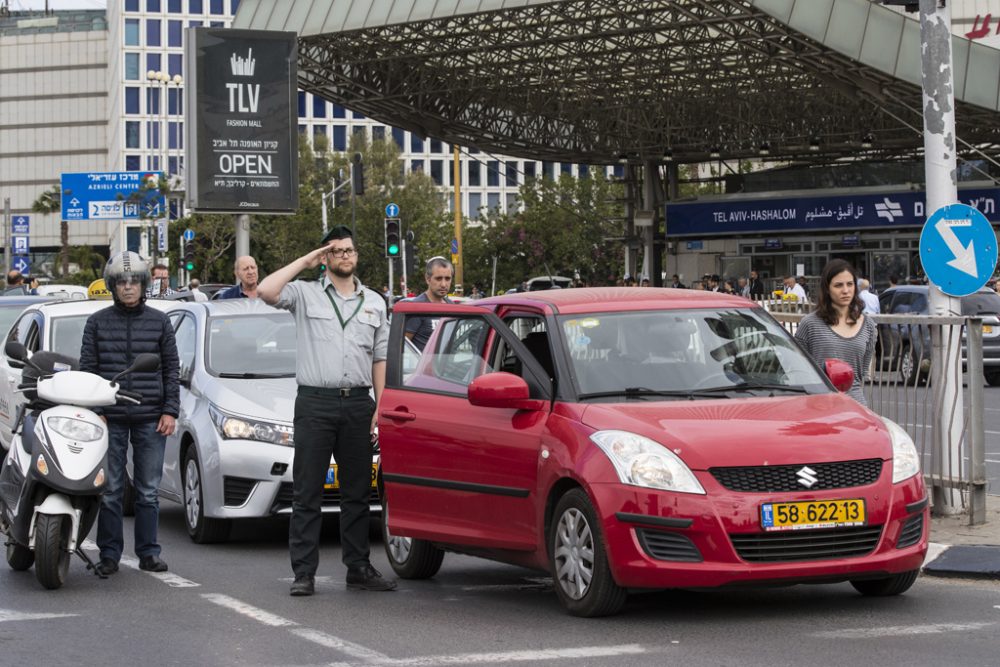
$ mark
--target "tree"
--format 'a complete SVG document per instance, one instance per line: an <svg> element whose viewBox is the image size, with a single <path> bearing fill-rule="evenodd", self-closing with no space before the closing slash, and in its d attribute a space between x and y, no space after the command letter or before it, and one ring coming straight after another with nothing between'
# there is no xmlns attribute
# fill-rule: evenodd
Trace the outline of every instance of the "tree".
<svg viewBox="0 0 1000 667"><path fill-rule="evenodd" d="M61 212L61 186L54 185L47 190L41 193L32 204L32 212L47 214ZM62 278L68 277L69 271L69 229L67 220L60 220L60 249L59 258L60 274Z"/></svg>

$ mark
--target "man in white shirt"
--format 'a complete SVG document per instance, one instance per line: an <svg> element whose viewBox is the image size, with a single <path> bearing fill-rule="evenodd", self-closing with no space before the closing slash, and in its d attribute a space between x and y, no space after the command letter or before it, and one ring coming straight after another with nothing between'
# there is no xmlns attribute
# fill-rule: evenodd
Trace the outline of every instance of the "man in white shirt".
<svg viewBox="0 0 1000 667"><path fill-rule="evenodd" d="M798 284L794 276L785 276L783 280L784 284L784 295L793 295L797 298L793 299L798 302L806 302L807 298L806 294L802 286Z"/></svg>
<svg viewBox="0 0 1000 667"><path fill-rule="evenodd" d="M876 314L880 313L880 304L877 296L869 291L870 283L867 279L861 278L858 282L857 288L859 296L864 304L863 312L866 313Z"/></svg>

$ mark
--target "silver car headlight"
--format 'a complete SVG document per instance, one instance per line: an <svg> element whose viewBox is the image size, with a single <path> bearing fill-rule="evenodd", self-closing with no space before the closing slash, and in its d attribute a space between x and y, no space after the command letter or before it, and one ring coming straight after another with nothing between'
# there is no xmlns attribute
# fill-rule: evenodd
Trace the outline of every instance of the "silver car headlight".
<svg viewBox="0 0 1000 667"><path fill-rule="evenodd" d="M893 456L893 483L899 483L920 473L920 456L909 434L896 423L886 418L881 418L891 437Z"/></svg>
<svg viewBox="0 0 1000 667"><path fill-rule="evenodd" d="M661 444L643 436L629 432L613 430L595 432L589 437L610 459L622 483L644 487L678 492L704 495L705 491L693 473L681 459Z"/></svg>
<svg viewBox="0 0 1000 667"><path fill-rule="evenodd" d="M51 416L46 419L47 427L65 438L79 442L91 442L100 439L104 433L104 429L98 426L82 420L73 418L65 417Z"/></svg>
<svg viewBox="0 0 1000 667"><path fill-rule="evenodd" d="M291 447L293 446L293 427L281 424L228 415L214 406L210 406L210 413L212 420L221 436L225 439L231 439L252 440Z"/></svg>

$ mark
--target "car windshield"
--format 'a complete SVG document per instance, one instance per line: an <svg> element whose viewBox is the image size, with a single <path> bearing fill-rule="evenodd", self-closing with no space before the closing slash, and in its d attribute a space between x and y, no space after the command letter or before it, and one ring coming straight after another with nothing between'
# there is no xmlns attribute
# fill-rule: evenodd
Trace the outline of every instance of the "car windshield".
<svg viewBox="0 0 1000 667"><path fill-rule="evenodd" d="M573 367L577 391L583 399L592 396L676 394L683 397L711 396L713 391L723 398L728 392L781 391L824 393L830 391L823 377L782 327L761 310L744 308L727 310L706 309L626 312L560 317L560 323Z"/></svg>
<svg viewBox="0 0 1000 667"><path fill-rule="evenodd" d="M295 373L296 341L294 321L290 313L278 312L234 317L213 317L208 321L207 366L210 374L231 377L293 377Z"/></svg>
<svg viewBox="0 0 1000 667"><path fill-rule="evenodd" d="M11 327L18 317L24 310L27 307L23 305L8 306L4 304L0 304L0 329L4 335L8 333Z"/></svg>
<svg viewBox="0 0 1000 667"><path fill-rule="evenodd" d="M57 317L51 318L51 331L50 350L75 358L79 358L82 345L82 339L85 326L90 314Z"/></svg>

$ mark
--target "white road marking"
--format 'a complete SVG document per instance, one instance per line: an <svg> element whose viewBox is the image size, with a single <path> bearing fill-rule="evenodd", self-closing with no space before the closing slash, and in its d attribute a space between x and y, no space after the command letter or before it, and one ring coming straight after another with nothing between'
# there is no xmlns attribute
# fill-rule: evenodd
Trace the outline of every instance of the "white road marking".
<svg viewBox="0 0 1000 667"><path fill-rule="evenodd" d="M293 621L289 620L252 606L236 599L222 594L201 594L202 598L213 603L239 613L263 624L274 627L284 627L298 625Z"/></svg>
<svg viewBox="0 0 1000 667"><path fill-rule="evenodd" d="M475 653L416 657L410 658L388 659L378 664L388 667L432 667L440 665L495 664L518 662L545 662L555 660L568 660L645 654L649 652L642 646L635 643L626 645L581 647L562 649L549 649L486 653ZM369 663L348 663L338 662L332 663L327 667L364 667Z"/></svg>
<svg viewBox="0 0 1000 667"><path fill-rule="evenodd" d="M160 573L151 572L147 572L140 570L138 559L123 555L119 562L120 567L126 567L143 572L161 581L171 587L180 588L200 587L199 583L189 580L169 571ZM99 552L99 547L90 539L84 541L83 546L84 550Z"/></svg>
<svg viewBox="0 0 1000 667"><path fill-rule="evenodd" d="M979 630L997 624L990 622L974 622L961 624L939 624L904 626L894 626L878 628L867 628L849 629L811 633L811 636L826 638L845 639L861 639L932 634L939 634L951 632L959 632Z"/></svg>
<svg viewBox="0 0 1000 667"><path fill-rule="evenodd" d="M340 651L354 658L369 662L375 662L379 664L384 664L393 660L388 656L355 643L309 628L294 628L289 631L299 637L328 648Z"/></svg>
<svg viewBox="0 0 1000 667"><path fill-rule="evenodd" d="M41 620L57 618L74 617L79 616L79 614L65 613L31 613L19 612L12 610L0 609L0 622L28 621L31 620Z"/></svg>
<svg viewBox="0 0 1000 667"><path fill-rule="evenodd" d="M928 546L928 550L924 562L925 565L932 562L949 548L950 545L945 545L931 542Z"/></svg>

